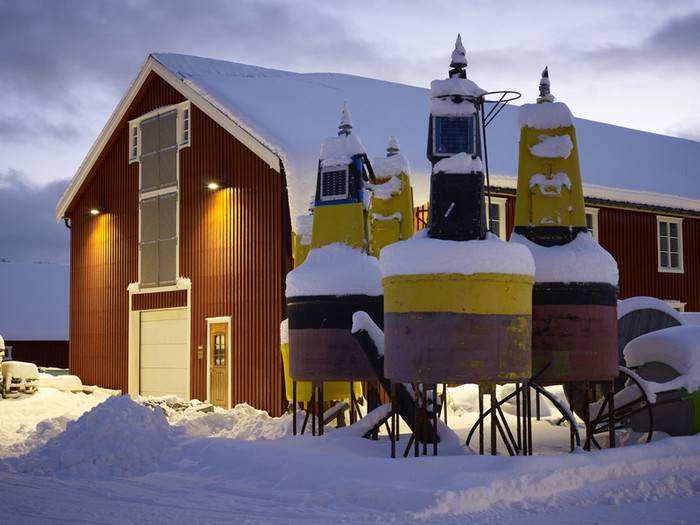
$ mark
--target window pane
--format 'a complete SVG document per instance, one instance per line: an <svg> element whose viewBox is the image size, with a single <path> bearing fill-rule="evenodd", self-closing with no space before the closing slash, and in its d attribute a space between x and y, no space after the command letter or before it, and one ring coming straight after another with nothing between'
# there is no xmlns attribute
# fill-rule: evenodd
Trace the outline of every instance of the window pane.
<svg viewBox="0 0 700 525"><path fill-rule="evenodd" d="M490 209L490 218L495 222L499 221L500 219L500 206L497 204L491 204Z"/></svg>
<svg viewBox="0 0 700 525"><path fill-rule="evenodd" d="M474 154L474 134L473 117L449 117L439 116L434 118L434 149L436 154L453 154L463 152L470 154Z"/></svg>
<svg viewBox="0 0 700 525"><path fill-rule="evenodd" d="M660 221L659 226L660 235L665 236L669 235L668 234L668 224L665 222L661 222Z"/></svg>
<svg viewBox="0 0 700 525"><path fill-rule="evenodd" d="M670 240L670 251L676 253L678 253L678 239L673 237L671 237Z"/></svg>
<svg viewBox="0 0 700 525"><path fill-rule="evenodd" d="M142 122L141 125L142 154L152 153L158 150L159 135L158 130L158 118L154 118Z"/></svg>
<svg viewBox="0 0 700 525"><path fill-rule="evenodd" d="M672 268L678 268L680 267L679 262L679 255L676 253L672 253L670 257L671 265Z"/></svg>
<svg viewBox="0 0 700 525"><path fill-rule="evenodd" d="M159 159L159 167L160 187L165 187L177 184L177 150L176 146L160 152Z"/></svg>
<svg viewBox="0 0 700 525"><path fill-rule="evenodd" d="M141 201L141 242L152 242L158 239L158 198L152 198Z"/></svg>
<svg viewBox="0 0 700 525"><path fill-rule="evenodd" d="M159 282L160 285L174 284L176 281L176 257L177 243L176 239L171 239L167 240L161 240L158 242L159 248L158 260Z"/></svg>
<svg viewBox="0 0 700 525"><path fill-rule="evenodd" d="M676 223L669 223L670 232L670 236L674 237L678 237L678 224Z"/></svg>
<svg viewBox="0 0 700 525"><path fill-rule="evenodd" d="M140 282L142 286L155 286L159 283L157 282L158 268L158 245L157 240L153 242L145 243L141 243L140 256L141 271Z"/></svg>
<svg viewBox="0 0 700 525"><path fill-rule="evenodd" d="M664 252L668 252L669 250L669 241L668 237L661 237L660 240L660 250Z"/></svg>
<svg viewBox="0 0 700 525"><path fill-rule="evenodd" d="M141 191L145 191L157 189L159 185L159 155L157 152L144 155L141 158Z"/></svg>
<svg viewBox="0 0 700 525"><path fill-rule="evenodd" d="M664 252L661 252L660 256L661 266L664 267L669 267L669 260L668 253Z"/></svg>
<svg viewBox="0 0 700 525"><path fill-rule="evenodd" d="M176 126L177 120L176 121L177 111L171 111L173 112L166 113L160 116L159 127L159 149L162 149L177 145L177 130Z"/></svg>
<svg viewBox="0 0 700 525"><path fill-rule="evenodd" d="M159 212L158 235L161 240L176 237L177 195L176 192L171 194L164 195L159 198Z"/></svg>

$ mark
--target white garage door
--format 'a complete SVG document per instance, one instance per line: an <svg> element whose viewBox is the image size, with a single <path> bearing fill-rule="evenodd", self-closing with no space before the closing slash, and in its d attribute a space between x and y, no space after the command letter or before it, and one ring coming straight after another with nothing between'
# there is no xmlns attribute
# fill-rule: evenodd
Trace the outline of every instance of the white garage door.
<svg viewBox="0 0 700 525"><path fill-rule="evenodd" d="M189 382L188 365L189 357L187 309L173 309L175 310L145 311L140 314L140 394L149 396L176 395L185 400L189 399Z"/></svg>

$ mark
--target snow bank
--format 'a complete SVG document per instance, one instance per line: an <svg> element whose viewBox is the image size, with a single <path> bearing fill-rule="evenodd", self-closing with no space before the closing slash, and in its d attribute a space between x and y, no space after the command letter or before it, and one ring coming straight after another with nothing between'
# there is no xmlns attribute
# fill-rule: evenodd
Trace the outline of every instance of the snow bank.
<svg viewBox="0 0 700 525"><path fill-rule="evenodd" d="M567 105L561 102L552 102L554 103L530 104L524 104L518 108L518 123L520 128L527 127L541 129L552 129L571 126L574 124L574 118L570 110Z"/></svg>
<svg viewBox="0 0 700 525"><path fill-rule="evenodd" d="M353 334L362 330L365 330L374 343L377 349L379 355L384 355L384 336L383 332L365 311L358 311L353 314L352 319L352 326L351 331Z"/></svg>
<svg viewBox="0 0 700 525"><path fill-rule="evenodd" d="M51 438L64 430L68 422L79 417L84 413L105 400L108 396L101 392L96 392L92 395L65 392L49 388L40 388L36 393L29 396L21 393L19 397L0 400L0 457L7 457L25 454L34 448L45 443Z"/></svg>
<svg viewBox="0 0 700 525"><path fill-rule="evenodd" d="M600 495L595 496L600 503L609 505L632 501L635 495L640 503L673 496L695 496L698 490L688 486L689 480L678 474L698 471L700 467L700 457L697 453L697 441L679 440L675 448L662 443L587 454L565 454L551 463L549 468L522 473L516 472L460 490L445 490L437 492L437 502L425 510L414 514L414 517L425 520L458 515L475 515L491 510L497 510L499 515L519 508L522 520L522 511L537 513L549 508L560 507L568 497L576 505L591 505L591 501L582 501L591 496L590 492L595 486ZM599 522L589 517L581 522ZM501 522L494 517L487 522ZM662 479L669 485L662 487ZM650 482L653 478L660 482Z"/></svg>
<svg viewBox="0 0 700 525"><path fill-rule="evenodd" d="M273 440L292 435L292 418L290 414L285 414L279 418L272 417L265 411L257 409L247 404L242 403L229 410L217 409L213 412L206 413L193 409L189 409L182 412L172 412L168 417L170 421L175 427L183 429L186 434L193 437L208 437L244 440Z"/></svg>
<svg viewBox="0 0 700 525"><path fill-rule="evenodd" d="M541 194L544 195L560 195L562 186L566 187L567 189L571 189L571 182L567 174L563 172L559 172L551 176L549 176L542 174L534 174L530 179L528 183L529 189L531 189L535 186L538 186Z"/></svg>
<svg viewBox="0 0 700 525"><path fill-rule="evenodd" d="M692 325L700 325L700 312L684 312L680 313L682 320L683 324Z"/></svg>
<svg viewBox="0 0 700 525"><path fill-rule="evenodd" d="M533 256L536 269L535 278L537 283L558 282L587 282L606 283L617 285L619 276L617 264L613 257L596 242L588 232L580 232L572 242L562 246L543 247L530 241L525 236L513 233L508 243L527 247Z"/></svg>
<svg viewBox="0 0 700 525"><path fill-rule="evenodd" d="M636 338L629 342L623 351L624 357L628 367L634 367L655 361L669 365L681 375L675 379L662 384L665 391L684 388L690 392L700 389L700 326L688 325L673 327L651 332Z"/></svg>
<svg viewBox="0 0 700 525"><path fill-rule="evenodd" d="M644 296L638 296L618 301L617 310L617 317L620 319L629 313L634 311L648 309L659 310L672 317L682 324L686 324L682 314L670 306L664 301L657 298Z"/></svg>
<svg viewBox="0 0 700 525"><path fill-rule="evenodd" d="M546 135L539 135L539 143L529 148L532 154L538 157L545 158L562 158L567 159L570 155L574 145L568 133L563 135L550 136Z"/></svg>
<svg viewBox="0 0 700 525"><path fill-rule="evenodd" d="M373 159L372 163L372 167L377 178L380 179L397 176L401 173L410 174L410 165L408 160L401 152L394 155L387 157L378 157ZM371 185L371 187L377 186L381 187L385 184Z"/></svg>
<svg viewBox="0 0 700 525"><path fill-rule="evenodd" d="M356 135L342 135L327 138L322 142L320 154L321 167L341 166L345 166L350 164L354 155L362 154L366 153L365 149L360 140Z"/></svg>
<svg viewBox="0 0 700 525"><path fill-rule="evenodd" d="M446 173L468 174L474 172L482 172L483 170L481 159L478 157L473 157L467 153L461 152L450 157L443 159L436 163L433 169L433 173L441 172Z"/></svg>
<svg viewBox="0 0 700 525"><path fill-rule="evenodd" d="M83 415L76 421L68 422L65 431L49 441L43 446L22 457L9 459L6 464L12 471L44 475L57 475L61 477L94 478L109 476L130 476L142 474L155 469L164 450L170 443L175 433L168 424L161 410L152 410L136 403L127 396L110 398Z"/></svg>
<svg viewBox="0 0 700 525"><path fill-rule="evenodd" d="M380 263L382 276L426 274L455 274L470 275L478 273L498 273L534 276L535 266L532 256L524 246L504 242L494 236L489 236L486 240L454 241L434 239L427 237L427 230L420 230L411 239L391 244L383 249Z"/></svg>
<svg viewBox="0 0 700 525"><path fill-rule="evenodd" d="M361 294L373 296L382 295L381 274L377 259L367 255L360 250L352 248L342 243L334 243L310 251L304 263L288 273L286 279L286 297L322 295L352 295Z"/></svg>

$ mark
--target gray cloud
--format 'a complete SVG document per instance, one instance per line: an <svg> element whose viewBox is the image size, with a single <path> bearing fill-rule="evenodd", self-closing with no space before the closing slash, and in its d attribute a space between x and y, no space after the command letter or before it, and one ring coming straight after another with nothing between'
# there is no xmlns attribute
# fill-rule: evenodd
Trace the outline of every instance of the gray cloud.
<svg viewBox="0 0 700 525"><path fill-rule="evenodd" d="M616 68L628 70L638 68L663 70L677 67L690 68L695 71L700 67L700 12L694 12L689 14L671 19L658 28L637 46L624 46L612 45L590 52L581 54L578 58L596 66L601 69L610 68Z"/></svg>
<svg viewBox="0 0 700 525"><path fill-rule="evenodd" d="M5 115L0 115L0 140L17 143L23 142L29 140L54 140L60 142L71 142L81 135L79 130L74 121L69 121L65 120L58 122L52 122L37 114L31 114L23 116Z"/></svg>
<svg viewBox="0 0 700 525"><path fill-rule="evenodd" d="M11 170L0 173L0 257L11 261L67 263L69 258L68 251L69 231L61 224L56 224L53 213L56 203L66 186L68 181L57 181L44 186L35 186L29 183L23 175L15 170Z"/></svg>

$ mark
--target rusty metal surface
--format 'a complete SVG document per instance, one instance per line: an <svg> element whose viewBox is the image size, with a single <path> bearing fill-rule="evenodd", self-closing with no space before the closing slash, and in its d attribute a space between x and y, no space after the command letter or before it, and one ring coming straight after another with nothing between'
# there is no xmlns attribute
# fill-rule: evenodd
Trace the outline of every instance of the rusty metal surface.
<svg viewBox="0 0 700 525"><path fill-rule="evenodd" d="M533 371L537 372L547 364L551 362L550 366L538 380L539 384L559 384L563 382L584 381L602 381L614 378L618 375L617 336L617 319L615 306L576 304L578 305L543 305L533 304L533 318L532 347Z"/></svg>
<svg viewBox="0 0 700 525"><path fill-rule="evenodd" d="M408 382L440 383L511 382L528 378L531 373L531 356L530 352L531 316L436 313L385 313L385 376L393 381Z"/></svg>
<svg viewBox="0 0 700 525"><path fill-rule="evenodd" d="M375 376L362 349L348 329L336 328L312 329L289 329L290 365L290 376L295 380L328 381L374 380Z"/></svg>

